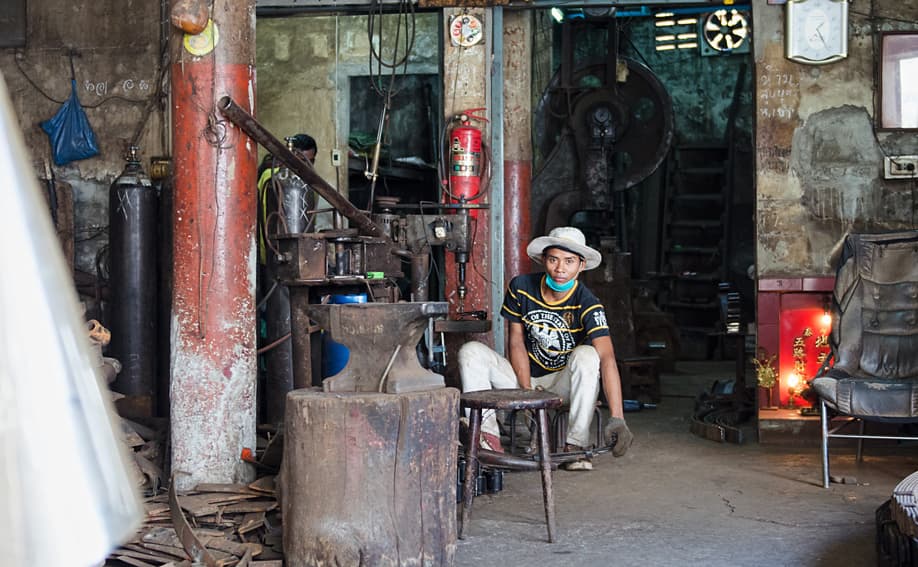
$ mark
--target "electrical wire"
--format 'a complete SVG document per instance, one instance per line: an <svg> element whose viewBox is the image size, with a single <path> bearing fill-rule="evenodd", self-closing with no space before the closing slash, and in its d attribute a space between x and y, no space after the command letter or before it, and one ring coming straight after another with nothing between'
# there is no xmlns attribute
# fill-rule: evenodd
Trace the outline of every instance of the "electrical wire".
<svg viewBox="0 0 918 567"><path fill-rule="evenodd" d="M371 88L383 99L383 106L378 127L373 160L372 171L367 170L366 175L371 181L367 209L372 211L375 189L378 177L379 159L383 143L383 138L388 129L389 119L393 97L397 93L396 80L398 68L402 67L402 74L407 73L407 65L414 46L416 35L416 17L412 0L399 0L395 29L395 37L391 51L391 60L385 60L383 56L383 19L384 11L380 0L372 0L368 11L367 28L369 51L368 69ZM383 68L390 69L388 86L384 87L382 83ZM403 25L405 30L404 44L404 52L400 57L399 48ZM374 31L379 39L379 51L374 41Z"/></svg>
<svg viewBox="0 0 918 567"><path fill-rule="evenodd" d="M144 109L143 115L131 139L130 145L136 146L154 108L158 102L162 108L165 106L165 98L164 94L165 88L165 76L169 66L170 57L168 48L165 45L160 55L160 68L156 80L156 89L153 94L149 97Z"/></svg>
<svg viewBox="0 0 918 567"><path fill-rule="evenodd" d="M292 333L289 332L277 339L267 345L257 349L256 354L260 355L270 351L279 346L292 337Z"/></svg>
<svg viewBox="0 0 918 567"><path fill-rule="evenodd" d="M264 306L279 286L279 281L275 279L272 284L272 285L261 300L260 300L256 306L256 311L260 311Z"/></svg>
<svg viewBox="0 0 918 567"><path fill-rule="evenodd" d="M334 47L335 55L335 96L333 101L334 109L334 115L337 121L338 112L339 74L339 47L340 43L339 34L339 14L337 10L337 0L334 0L335 16L334 15L335 29L335 43ZM334 149L340 151L339 142L339 133L337 123L334 129ZM336 190L340 185L340 180L336 174ZM341 168L336 166L336 170Z"/></svg>
<svg viewBox="0 0 918 567"><path fill-rule="evenodd" d="M878 21L893 22L908 24L911 26L915 26L915 21L907 19L899 18L888 16L879 16L874 13L872 8L870 13L860 12L849 8L849 14L855 15L872 20Z"/></svg>
<svg viewBox="0 0 918 567"><path fill-rule="evenodd" d="M403 72L407 72L407 64L413 49L416 37L416 16L413 3L409 0L399 0L396 18L395 35L391 55L391 60L385 60L382 53L383 49L383 26L382 21L384 13L382 3L378 0L373 0L370 5L368 13L368 24L369 62L370 83L375 92L382 97L391 96L398 91L393 91L395 74L398 67L404 67ZM382 89L381 77L383 68L391 69L390 85L388 89ZM403 22L405 30L405 51L399 58L399 41L401 37ZM378 52L374 40L374 31L378 31L380 41ZM374 73L374 61L376 68Z"/></svg>
<svg viewBox="0 0 918 567"><path fill-rule="evenodd" d="M59 100L46 93L28 74L22 66L20 59L23 51L18 49L13 58L15 64L19 72L32 87L44 98L57 104L63 104L66 100ZM85 109L95 109L113 100L120 100L132 104L147 104L155 95L155 93L149 97L141 99L134 99L119 95L111 95L96 103L92 104L86 104L80 103L80 106Z"/></svg>

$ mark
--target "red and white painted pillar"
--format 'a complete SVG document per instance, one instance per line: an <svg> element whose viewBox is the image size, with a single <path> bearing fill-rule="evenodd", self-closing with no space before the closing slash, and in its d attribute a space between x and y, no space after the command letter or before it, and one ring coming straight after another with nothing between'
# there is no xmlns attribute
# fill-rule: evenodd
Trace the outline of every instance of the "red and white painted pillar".
<svg viewBox="0 0 918 567"><path fill-rule="evenodd" d="M514 275L530 272L532 267L525 250L532 237L531 207L532 152L531 103L532 55L531 50L532 12L528 10L506 10L504 14L504 69L504 121L504 273L507 284Z"/></svg>
<svg viewBox="0 0 918 567"><path fill-rule="evenodd" d="M256 406L256 325L255 302L256 145L244 133L220 116L214 104L225 94L254 114L255 66L255 0L214 0L211 13L212 21L201 34L190 35L174 29L171 76L174 168L174 283L172 312L171 401L172 467L179 490L189 489L202 482L225 483L253 480L254 470L240 459L242 448L255 446Z"/></svg>

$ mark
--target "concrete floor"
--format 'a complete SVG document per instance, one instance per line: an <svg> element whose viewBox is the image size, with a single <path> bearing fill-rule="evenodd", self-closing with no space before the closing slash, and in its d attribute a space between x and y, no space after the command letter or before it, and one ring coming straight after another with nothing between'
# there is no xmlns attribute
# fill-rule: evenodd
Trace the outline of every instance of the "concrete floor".
<svg viewBox="0 0 918 567"><path fill-rule="evenodd" d="M503 492L476 498L465 537L458 545L456 565L679 566L875 566L874 513L903 478L918 469L918 446L865 447L865 462L856 465L853 447L833 450L832 475L856 476L858 484L822 488L818 447L759 445L754 439L743 445L721 444L697 437L688 432L694 396L708 388L716 378L731 377L732 363L684 363L677 366L677 373L663 376L663 399L657 409L626 414L636 441L627 455L618 459L607 453L596 458L593 472L556 471L554 478L557 524L556 544L547 544L539 473L514 472L505 475Z"/></svg>

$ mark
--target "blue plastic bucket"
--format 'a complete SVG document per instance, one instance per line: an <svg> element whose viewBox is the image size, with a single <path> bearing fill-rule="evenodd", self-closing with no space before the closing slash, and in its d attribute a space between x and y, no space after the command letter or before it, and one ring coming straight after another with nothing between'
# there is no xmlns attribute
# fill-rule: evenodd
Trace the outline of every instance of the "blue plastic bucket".
<svg viewBox="0 0 918 567"><path fill-rule="evenodd" d="M345 346L332 340L328 333L323 332L322 378L327 378L336 374L342 370L347 364L349 359L349 349ZM337 295L331 295L329 304L355 304L367 302L367 294L339 294Z"/></svg>

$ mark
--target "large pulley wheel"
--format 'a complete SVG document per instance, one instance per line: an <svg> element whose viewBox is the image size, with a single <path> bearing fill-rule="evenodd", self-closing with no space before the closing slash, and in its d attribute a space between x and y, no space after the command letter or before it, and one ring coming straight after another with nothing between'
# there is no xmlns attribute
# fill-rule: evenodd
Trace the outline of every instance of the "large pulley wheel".
<svg viewBox="0 0 918 567"><path fill-rule="evenodd" d="M671 98L656 76L644 64L623 57L618 60L625 65L624 81L619 81L617 77L606 77L608 65L596 64L583 67L572 73L571 87L562 89L560 71L554 75L538 104L535 121L535 129L541 155L546 159L555 149L567 129L577 142L578 159L583 162L585 158L583 149L589 146L595 138L595 129L597 120L604 120L613 125L613 140L608 148L614 153L617 166L611 185L612 190L623 190L632 187L653 173L666 157L673 138L674 122Z"/></svg>

